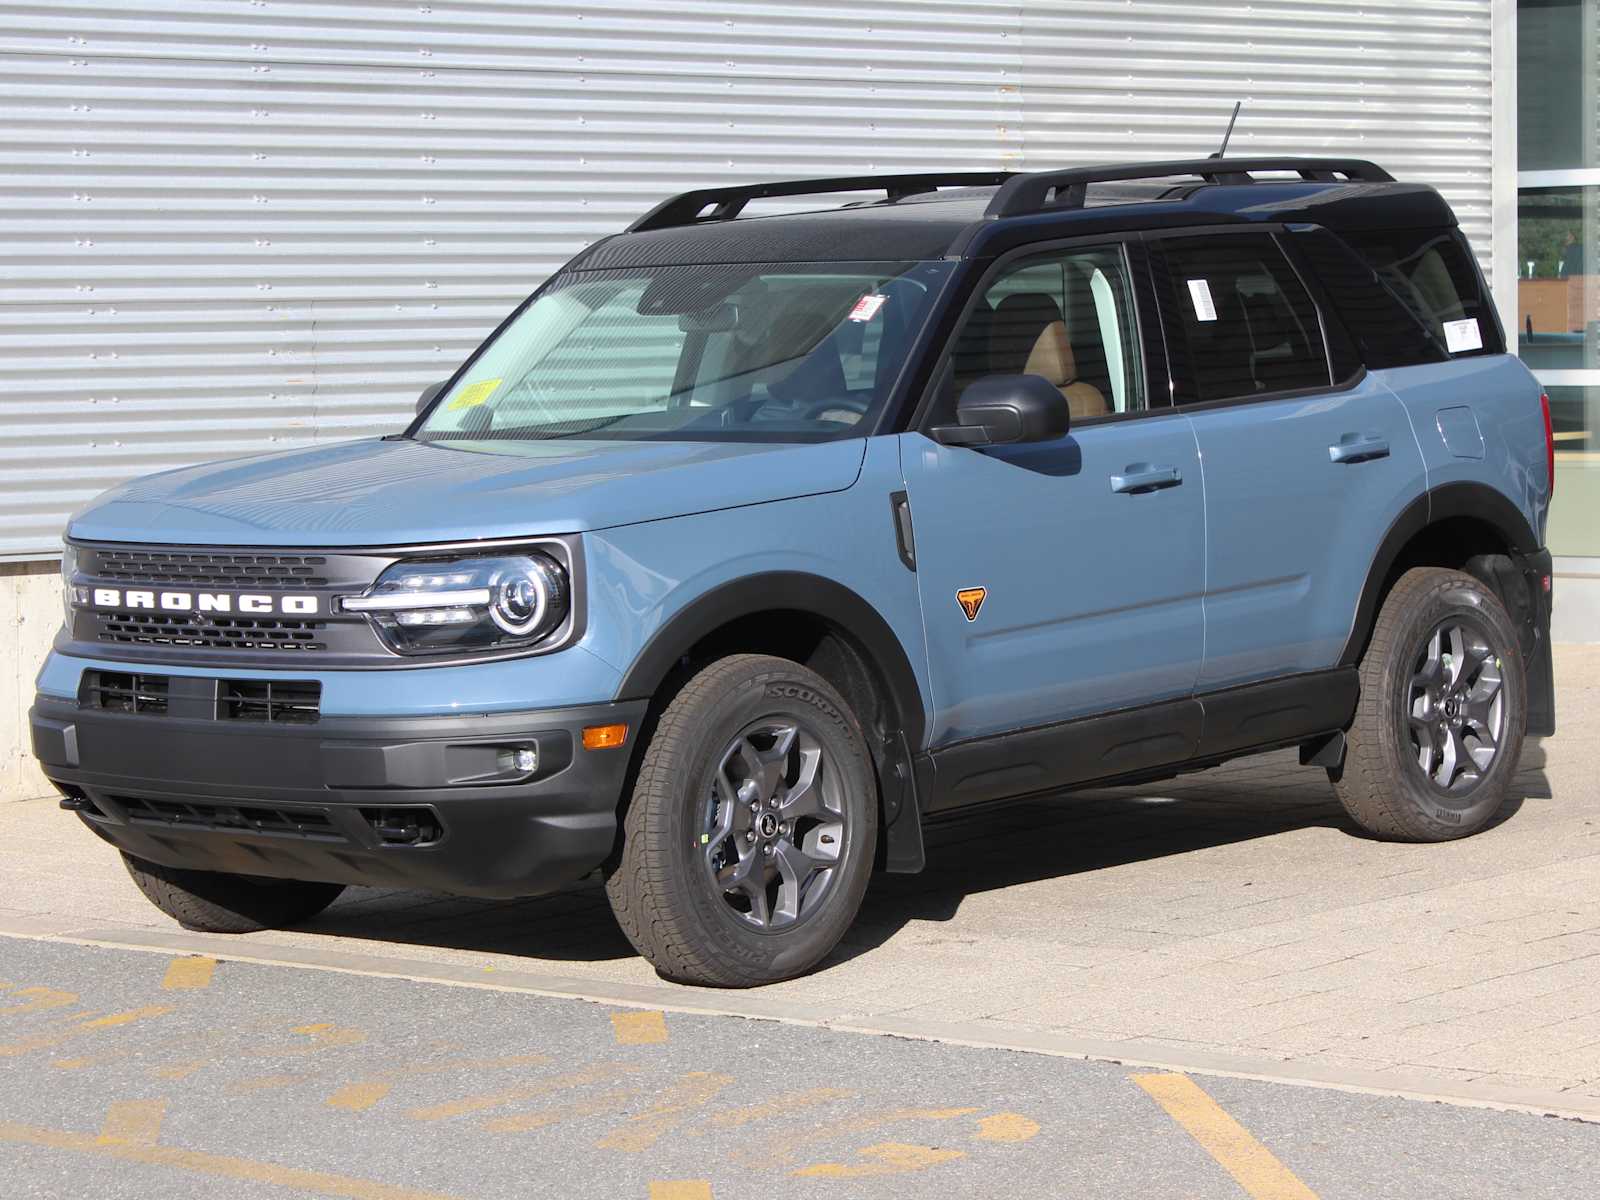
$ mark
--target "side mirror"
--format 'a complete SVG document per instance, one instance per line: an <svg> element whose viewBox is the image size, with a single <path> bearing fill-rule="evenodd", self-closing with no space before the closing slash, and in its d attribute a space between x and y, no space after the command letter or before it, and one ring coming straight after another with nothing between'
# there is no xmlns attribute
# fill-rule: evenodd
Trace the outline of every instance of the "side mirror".
<svg viewBox="0 0 1600 1200"><path fill-rule="evenodd" d="M1041 375L993 375L979 379L967 387L958 400L956 425L939 426L930 431L933 438L942 444L978 446L1047 441L1064 436L1070 427L1070 407L1062 392Z"/></svg>
<svg viewBox="0 0 1600 1200"><path fill-rule="evenodd" d="M424 412L433 401L447 386L448 380L430 384L423 389L416 403L415 412L419 415Z"/></svg>

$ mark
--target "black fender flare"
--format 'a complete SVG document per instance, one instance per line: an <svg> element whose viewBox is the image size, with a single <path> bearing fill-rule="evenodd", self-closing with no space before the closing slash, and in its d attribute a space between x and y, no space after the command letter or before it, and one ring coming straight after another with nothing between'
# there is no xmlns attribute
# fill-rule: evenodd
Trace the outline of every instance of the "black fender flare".
<svg viewBox="0 0 1600 1200"><path fill-rule="evenodd" d="M886 867L897 872L921 870L924 859L916 777L911 756L922 748L927 716L921 690L905 647L881 614L864 598L838 581L806 572L776 571L743 577L713 587L682 608L651 636L626 672L614 695L619 700L653 699L670 673L698 642L730 622L766 611L789 610L812 614L843 630L858 646L887 685L886 706L893 728L868 732L883 794Z"/></svg>
<svg viewBox="0 0 1600 1200"><path fill-rule="evenodd" d="M1350 632L1339 659L1339 666L1357 665L1374 624L1383 586L1405 546L1431 524L1457 517L1470 517L1492 526L1516 555L1527 556L1540 551L1539 538L1524 516L1505 494L1484 483L1461 481L1441 485L1416 498L1392 521L1371 563Z"/></svg>

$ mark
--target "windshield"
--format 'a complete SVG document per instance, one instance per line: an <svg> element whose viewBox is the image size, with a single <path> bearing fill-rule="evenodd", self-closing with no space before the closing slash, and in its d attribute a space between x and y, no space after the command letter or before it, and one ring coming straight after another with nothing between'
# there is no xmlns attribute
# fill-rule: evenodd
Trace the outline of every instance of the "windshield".
<svg viewBox="0 0 1600 1200"><path fill-rule="evenodd" d="M812 441L866 434L886 402L915 334L930 312L934 295L950 274L951 264L898 262L671 266L567 273L558 276L488 344L413 434L423 441L581 438Z"/></svg>

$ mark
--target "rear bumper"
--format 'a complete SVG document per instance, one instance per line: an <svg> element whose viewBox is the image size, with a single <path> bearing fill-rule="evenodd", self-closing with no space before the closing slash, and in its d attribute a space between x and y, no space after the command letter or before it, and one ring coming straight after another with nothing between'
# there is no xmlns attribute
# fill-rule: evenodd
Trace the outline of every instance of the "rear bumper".
<svg viewBox="0 0 1600 1200"><path fill-rule="evenodd" d="M44 770L89 827L105 840L137 857L173 867L375 886L416 888L483 897L535 896L577 880L601 864L614 845L618 806L646 701L479 716L379 718L325 717L310 725L193 719L95 710L41 695L30 713L34 751ZM588 751L581 747L584 726L617 723L630 726L625 748ZM539 765L532 773L516 770L511 751L536 747Z"/></svg>

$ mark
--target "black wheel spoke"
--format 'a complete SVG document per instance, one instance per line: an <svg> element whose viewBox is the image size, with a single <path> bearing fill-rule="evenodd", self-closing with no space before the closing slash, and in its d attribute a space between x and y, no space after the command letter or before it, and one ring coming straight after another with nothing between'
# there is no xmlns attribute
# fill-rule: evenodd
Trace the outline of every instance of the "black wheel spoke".
<svg viewBox="0 0 1600 1200"><path fill-rule="evenodd" d="M1499 656L1477 621L1463 617L1446 619L1434 628L1418 647L1406 694L1405 729L1415 747L1417 765L1430 784L1443 791L1459 794L1472 790L1488 771L1504 734L1505 708Z"/></svg>
<svg viewBox="0 0 1600 1200"><path fill-rule="evenodd" d="M706 869L720 895L740 918L761 930L778 931L801 920L825 900L845 840L844 803L820 739L798 722L776 718L754 722L731 741L718 761L700 839Z"/></svg>

